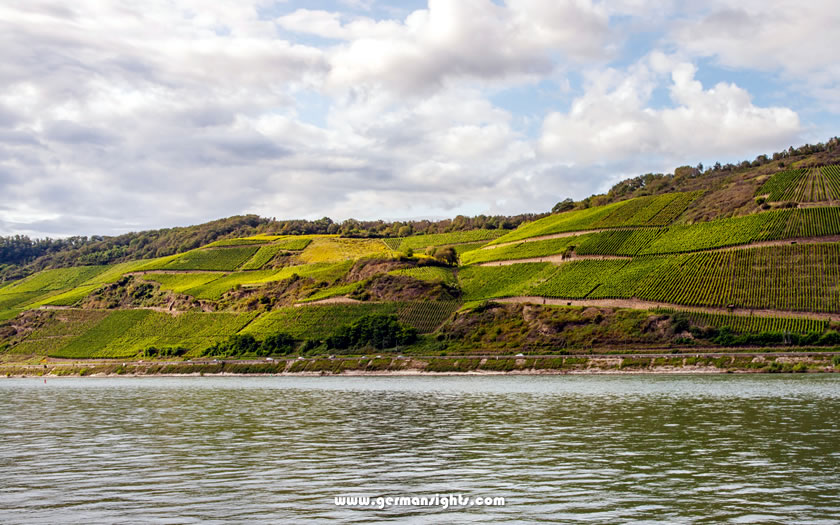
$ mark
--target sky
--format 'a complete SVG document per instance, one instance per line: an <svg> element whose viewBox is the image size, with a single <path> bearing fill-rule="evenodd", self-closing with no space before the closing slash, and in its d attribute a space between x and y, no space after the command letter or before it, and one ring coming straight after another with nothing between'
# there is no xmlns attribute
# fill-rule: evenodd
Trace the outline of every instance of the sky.
<svg viewBox="0 0 840 525"><path fill-rule="evenodd" d="M840 63L834 52L840 12L831 0L650 1L536 0L286 0L145 0L141 2L113 0L29 0L0 3L0 235L25 234L34 237L103 234L187 225L248 212L275 218L390 220L542 212L567 197L578 199L605 191L619 180L650 172L670 173L678 166L737 161L840 135Z"/></svg>

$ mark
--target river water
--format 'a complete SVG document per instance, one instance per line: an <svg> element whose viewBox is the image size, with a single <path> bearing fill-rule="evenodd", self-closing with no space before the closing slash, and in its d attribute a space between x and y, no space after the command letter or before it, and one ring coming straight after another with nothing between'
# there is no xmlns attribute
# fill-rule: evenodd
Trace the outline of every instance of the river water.
<svg viewBox="0 0 840 525"><path fill-rule="evenodd" d="M373 523L579 523L840 523L840 378L832 375L768 376L709 376L629 375L625 376L363 377L83 378L0 380L0 523ZM503 497L505 506L413 505L383 504L386 497L430 497ZM338 506L335 496L374 497L370 506Z"/></svg>

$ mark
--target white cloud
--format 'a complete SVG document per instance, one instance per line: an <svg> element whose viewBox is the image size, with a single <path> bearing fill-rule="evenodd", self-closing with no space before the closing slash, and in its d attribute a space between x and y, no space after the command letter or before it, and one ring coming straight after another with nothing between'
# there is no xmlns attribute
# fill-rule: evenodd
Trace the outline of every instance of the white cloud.
<svg viewBox="0 0 840 525"><path fill-rule="evenodd" d="M795 89L818 97L835 111L840 111L837 94L840 89L840 64L836 56L836 41L837 29L840 25L840 10L834 0L816 0L805 2L794 0L746 0L733 3L716 0L703 3L704 11L690 13L675 24L671 34L671 41L683 51L697 57L711 57L724 67L781 73L786 82L793 84Z"/></svg>
<svg viewBox="0 0 840 525"><path fill-rule="evenodd" d="M548 157L576 164L609 163L637 155L652 155L676 161L702 157L726 157L756 150L771 150L789 145L802 130L798 114L784 107L758 107L753 104L749 93L732 83L719 83L706 90L695 78L696 68L692 63L678 62L661 54L656 53L625 71L610 70L590 74L585 95L574 100L569 111L551 113L545 118L539 150ZM670 81L668 85L672 107L651 108L652 94L664 79L666 72Z"/></svg>
<svg viewBox="0 0 840 525"><path fill-rule="evenodd" d="M609 61L628 52L620 46L637 26L659 31L674 7L670 1L655 8L636 0L606 3L593 0L430 0L426 8L388 18L389 6L364 0L344 0L356 10L332 12L301 9L306 3L289 0L277 16L277 1L150 0L141 4L125 2L34 0L0 5L0 195L0 234L27 232L42 234L108 233L197 222L250 211L279 218L448 216L458 213L515 213L544 210L565 196L585 197L620 174L633 175L685 155L710 157L760 148L762 152L793 143L802 125L791 109L757 106L747 91L728 82L704 87L697 82L692 58L712 51L686 49L681 59L656 53L628 68L608 68ZM568 111L547 113L539 139L525 134L524 114L491 103L502 89L514 85L524 98L556 90L549 103L563 104L578 88L570 71L587 71L585 86ZM525 100L529 119L541 117L531 100ZM827 66L821 90L831 90L831 68ZM670 103L657 99L663 89L670 91Z"/></svg>
<svg viewBox="0 0 840 525"><path fill-rule="evenodd" d="M607 12L604 8L587 0L511 0L504 5L498 5L490 0L429 0L428 8L413 12L400 23L392 20L376 21L369 18L354 18L344 22L338 13L301 9L276 20L283 29L344 41L330 53L329 86L338 90L365 83L405 93L427 93L439 88L451 79L466 78L494 81L543 75L553 70L555 54L570 60L604 59L613 51L613 44L609 41Z"/></svg>

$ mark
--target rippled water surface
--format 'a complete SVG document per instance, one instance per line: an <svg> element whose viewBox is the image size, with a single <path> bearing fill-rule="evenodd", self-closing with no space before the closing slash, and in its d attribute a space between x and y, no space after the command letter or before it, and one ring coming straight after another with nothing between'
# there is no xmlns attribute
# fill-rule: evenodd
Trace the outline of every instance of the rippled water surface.
<svg viewBox="0 0 840 525"><path fill-rule="evenodd" d="M371 377L115 378L16 379L0 380L0 523L309 523L318 521L420 523L642 522L773 523L838 523L840 514L840 383L836 376ZM424 507L350 508L335 506L335 495L424 496L437 494L505 497L504 507Z"/></svg>

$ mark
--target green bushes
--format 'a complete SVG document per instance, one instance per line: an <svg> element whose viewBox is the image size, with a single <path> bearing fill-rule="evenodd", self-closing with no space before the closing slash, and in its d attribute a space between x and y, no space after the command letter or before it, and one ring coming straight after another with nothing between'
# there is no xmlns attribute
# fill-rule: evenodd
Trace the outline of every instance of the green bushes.
<svg viewBox="0 0 840 525"><path fill-rule="evenodd" d="M150 346L144 350L141 355L145 358L155 358L178 357L184 355L189 349L180 346L174 347L168 347L158 348L154 346Z"/></svg>
<svg viewBox="0 0 840 525"><path fill-rule="evenodd" d="M282 332L278 332L267 337L262 341L258 341L253 335L247 334L239 334L231 336L228 340L216 344L206 349L202 354L206 356L225 357L230 357L248 355L253 355L259 357L273 355L286 355L293 352L296 340L291 336Z"/></svg>
<svg viewBox="0 0 840 525"><path fill-rule="evenodd" d="M401 345L408 345L414 343L417 339L417 329L402 324L395 315L367 315L348 325L343 326L336 334L327 338L326 343L329 348L343 349L360 348L368 346L378 349L392 348Z"/></svg>

